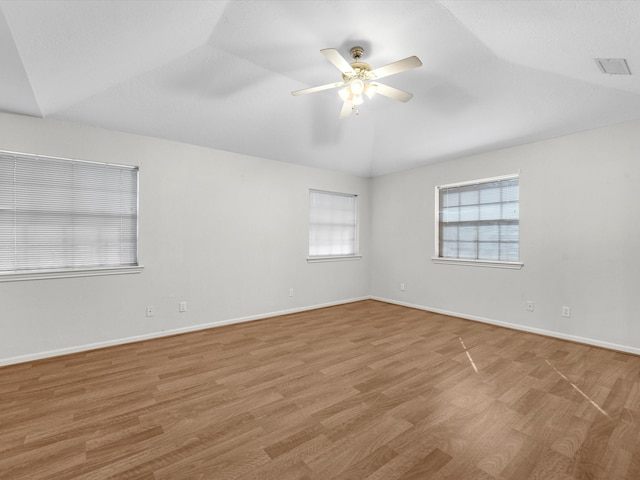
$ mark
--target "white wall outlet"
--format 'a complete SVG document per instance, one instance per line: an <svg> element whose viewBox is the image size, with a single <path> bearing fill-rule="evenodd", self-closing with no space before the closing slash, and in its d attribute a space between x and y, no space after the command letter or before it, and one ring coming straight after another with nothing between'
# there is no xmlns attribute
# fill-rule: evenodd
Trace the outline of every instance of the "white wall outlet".
<svg viewBox="0 0 640 480"><path fill-rule="evenodd" d="M153 306L149 305L146 308L146 316L149 317L153 317L155 313L155 309Z"/></svg>
<svg viewBox="0 0 640 480"><path fill-rule="evenodd" d="M187 311L187 302L185 301L181 301L179 304L179 312L183 313Z"/></svg>
<svg viewBox="0 0 640 480"><path fill-rule="evenodd" d="M569 318L571 315L571 311L570 307L566 306L562 306L562 317L564 317Z"/></svg>
<svg viewBox="0 0 640 480"><path fill-rule="evenodd" d="M289 297L293 297L294 295L294 290L295 289L291 288L289 290Z"/></svg>
<svg viewBox="0 0 640 480"><path fill-rule="evenodd" d="M533 312L534 310L534 302L532 301L527 301L526 304L526 311Z"/></svg>
<svg viewBox="0 0 640 480"><path fill-rule="evenodd" d="M400 289L401 291L405 291L405 283L400 283Z"/></svg>

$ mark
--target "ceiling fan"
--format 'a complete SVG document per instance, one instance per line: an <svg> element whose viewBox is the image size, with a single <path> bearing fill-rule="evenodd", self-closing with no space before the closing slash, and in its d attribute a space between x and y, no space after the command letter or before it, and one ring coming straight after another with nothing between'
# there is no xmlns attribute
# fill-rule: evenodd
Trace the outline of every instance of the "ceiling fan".
<svg viewBox="0 0 640 480"><path fill-rule="evenodd" d="M354 109L358 115L357 106L363 104L363 94L370 98L377 93L392 99L407 102L414 96L408 92L377 82L378 79L399 73L414 68L422 66L422 62L415 55L386 65L373 70L370 65L360 60L364 52L363 47L357 46L349 50L354 62L350 63L335 49L330 48L319 51L342 72L343 81L299 90L291 92L294 96L322 91L330 89L344 87L338 92L344 103L340 113L341 119L349 116Z"/></svg>

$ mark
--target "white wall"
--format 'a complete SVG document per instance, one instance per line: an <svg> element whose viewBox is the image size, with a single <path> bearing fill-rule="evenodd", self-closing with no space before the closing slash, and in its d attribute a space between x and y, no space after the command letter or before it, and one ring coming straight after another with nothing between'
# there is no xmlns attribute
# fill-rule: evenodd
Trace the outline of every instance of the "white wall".
<svg viewBox="0 0 640 480"><path fill-rule="evenodd" d="M374 297L428 309L588 342L640 353L640 318L636 298L640 292L640 121L610 127L428 166L407 172L372 179L372 249L371 292ZM434 186L513 173L520 171L521 239L521 256L524 266L521 270L513 270L434 264L430 260L435 251ZM561 318L561 306L571 307L571 318ZM527 299L535 302L535 312L524 311ZM405 283L405 292L398 289L401 282Z"/></svg>
<svg viewBox="0 0 640 480"><path fill-rule="evenodd" d="M142 274L38 280L0 283L0 364L15 362L179 330L240 319L251 318L366 297L369 292L370 236L369 179L161 140L92 128L63 122L0 114L0 149L13 151L140 166L140 260L145 267ZM306 261L308 242L308 192L310 188L359 194L362 260L311 264ZM155 306L155 317L145 317L145 305ZM177 307L182 300L189 302L187 313L179 313ZM294 288L294 296L289 298L289 288Z"/></svg>
<svg viewBox="0 0 640 480"><path fill-rule="evenodd" d="M438 164L371 180L252 157L61 122L0 114L0 149L39 154L141 165L140 256L145 268L142 274L0 283L0 365L158 334L373 296L395 302L640 353L640 322L635 307L640 281L640 121ZM434 185L512 173L521 170L521 252L524 268L511 270L433 264L434 242ZM360 194L362 261L307 264L308 188ZM145 318L145 305L155 305L156 316ZM187 313L178 313L178 303L185 299L190 306ZM572 318L560 316L562 305L571 306ZM525 312L525 301L534 300L535 312ZM295 288L295 297L288 297L289 287ZM407 290L400 292L399 283L404 282Z"/></svg>

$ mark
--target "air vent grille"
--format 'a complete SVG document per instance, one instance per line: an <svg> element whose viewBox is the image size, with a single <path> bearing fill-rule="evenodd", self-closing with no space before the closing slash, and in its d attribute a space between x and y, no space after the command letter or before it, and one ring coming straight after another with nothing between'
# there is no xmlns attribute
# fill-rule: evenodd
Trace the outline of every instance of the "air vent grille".
<svg viewBox="0 0 640 480"><path fill-rule="evenodd" d="M596 58L595 61L598 66L603 73L613 75L631 75L626 59L620 58Z"/></svg>

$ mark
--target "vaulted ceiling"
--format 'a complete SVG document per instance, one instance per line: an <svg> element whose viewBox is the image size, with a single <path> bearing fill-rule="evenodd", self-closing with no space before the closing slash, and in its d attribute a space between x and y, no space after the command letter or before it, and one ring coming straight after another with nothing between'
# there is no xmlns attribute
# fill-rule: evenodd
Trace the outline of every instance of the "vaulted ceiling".
<svg viewBox="0 0 640 480"><path fill-rule="evenodd" d="M0 1L0 111L64 120L300 164L343 171L363 176L374 176L467 155L640 118L640 1L598 1L364 0L280 1L258 0L200 1ZM358 115L337 119L342 104L335 89L295 98L290 91L341 81L341 73L318 51L334 47L348 60L350 48L359 44L365 48L363 59L375 68L415 54L424 66L385 78L384 83L415 94L407 104L378 95L360 106ZM602 74L593 58L626 58L633 76Z"/></svg>

